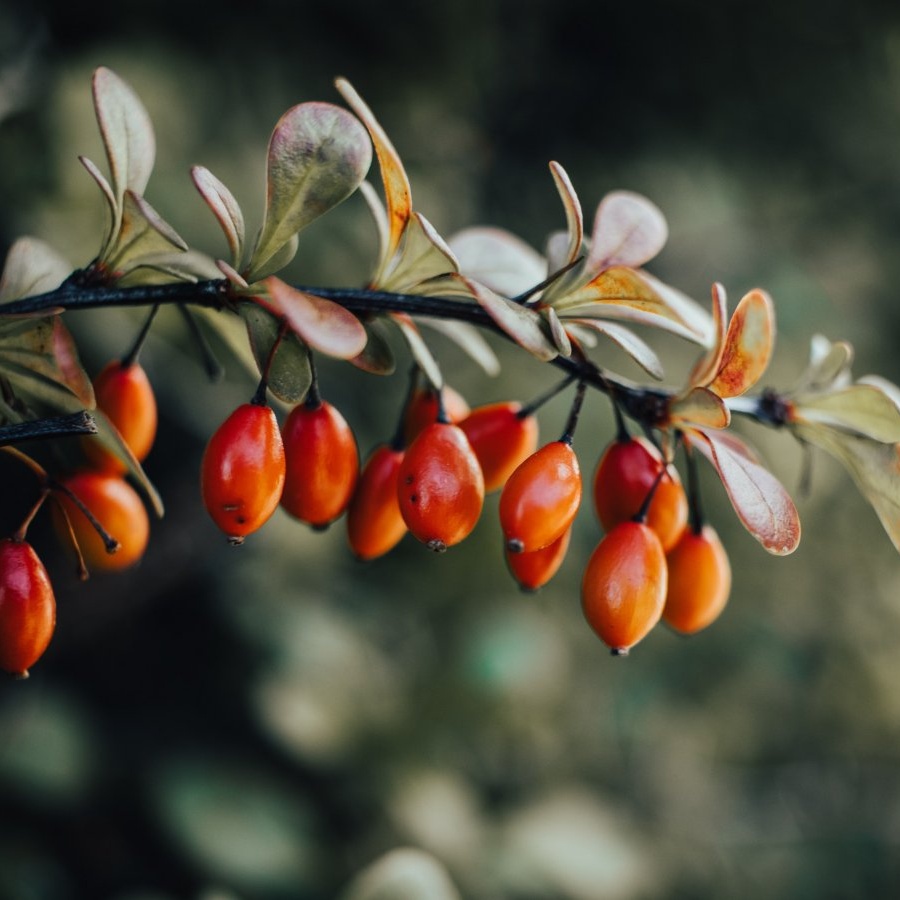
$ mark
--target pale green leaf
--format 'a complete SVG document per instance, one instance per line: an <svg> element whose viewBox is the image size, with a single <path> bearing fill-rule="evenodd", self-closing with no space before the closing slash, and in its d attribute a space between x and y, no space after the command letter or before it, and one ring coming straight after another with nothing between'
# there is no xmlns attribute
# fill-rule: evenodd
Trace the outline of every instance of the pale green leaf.
<svg viewBox="0 0 900 900"><path fill-rule="evenodd" d="M500 296L482 285L472 282L471 286L480 305L490 316L498 327L518 344L544 362L557 357L558 352L542 327L540 314L531 309Z"/></svg>
<svg viewBox="0 0 900 900"><path fill-rule="evenodd" d="M422 316L418 316L414 319L418 324L423 324L441 333L455 343L473 359L489 375L494 376L499 374L500 368L499 360L479 329L469 323L456 320Z"/></svg>
<svg viewBox="0 0 900 900"><path fill-rule="evenodd" d="M524 293L545 279L547 272L547 264L543 257L529 245L510 232L497 228L473 227L458 232L447 241L458 261L461 273L502 296L511 297Z"/></svg>
<svg viewBox="0 0 900 900"><path fill-rule="evenodd" d="M872 506L896 549L900 552L900 446L894 443L884 443L855 434L828 428L800 425L793 428L798 438L825 451L837 459L848 471L862 494Z"/></svg>
<svg viewBox="0 0 900 900"><path fill-rule="evenodd" d="M461 900L461 896L453 884L444 866L434 857L419 849L403 847L392 850L362 870L339 896L339 900Z"/></svg>
<svg viewBox="0 0 900 900"><path fill-rule="evenodd" d="M721 397L703 387L695 387L682 397L676 398L669 405L669 421L677 425L681 424L694 425L708 428L721 429L726 428L730 423L730 413Z"/></svg>
<svg viewBox="0 0 900 900"><path fill-rule="evenodd" d="M399 253L375 286L383 290L404 293L414 292L416 285L441 276L457 272L459 267L452 251L424 216L418 213L414 213L407 226Z"/></svg>
<svg viewBox="0 0 900 900"><path fill-rule="evenodd" d="M104 256L114 238L119 219L120 206L109 182L93 161L84 156L79 156L79 160L98 186L105 199L108 215L103 239L101 245L100 257Z"/></svg>
<svg viewBox="0 0 900 900"><path fill-rule="evenodd" d="M253 281L277 252L298 232L352 194L360 185L370 167L372 147L364 129L355 117L345 110L329 103L309 102L294 106L283 115L273 130L268 149L267 198L264 223L250 261L248 280Z"/></svg>
<svg viewBox="0 0 900 900"><path fill-rule="evenodd" d="M239 268L242 260L245 237L245 226L243 214L240 206L229 189L204 166L194 166L191 170L191 177L196 187L220 224L231 252L231 260L233 267Z"/></svg>
<svg viewBox="0 0 900 900"><path fill-rule="evenodd" d="M385 265L390 241L390 225L385 207L383 202L370 182L364 180L360 186L360 191L374 222L378 239L378 249L376 269L380 270Z"/></svg>
<svg viewBox="0 0 900 900"><path fill-rule="evenodd" d="M657 255L664 246L668 236L668 229L664 216L655 204L639 194L625 191L617 191L606 195L599 205L595 217L589 252L584 271L592 275L612 266L639 267Z"/></svg>
<svg viewBox="0 0 900 900"><path fill-rule="evenodd" d="M574 324L606 336L616 344L650 375L657 380L661 380L664 376L662 364L656 352L630 329L616 323L595 319L578 319L572 320L565 318L566 329L571 329Z"/></svg>
<svg viewBox="0 0 900 900"><path fill-rule="evenodd" d="M7 378L17 393L41 402L56 410L72 412L87 408L92 409L95 404L92 385L79 361L74 341L58 316L39 318L0 318L0 374Z"/></svg>
<svg viewBox="0 0 900 900"><path fill-rule="evenodd" d="M564 357L569 357L572 352L572 346L571 341L559 317L556 312L552 307L539 307L539 312L546 322L549 333L553 343L559 354Z"/></svg>
<svg viewBox="0 0 900 900"><path fill-rule="evenodd" d="M212 333L225 348L237 359L248 374L254 376L258 375L258 368L248 343L246 326L241 318L223 310L217 310L201 306L193 306L191 310L191 314L205 334Z"/></svg>
<svg viewBox="0 0 900 900"><path fill-rule="evenodd" d="M754 454L734 435L697 429L690 429L685 432L687 439L711 461L741 522L766 550L777 555L785 555L794 551L799 544L801 533L799 516L791 497L775 476L756 461Z"/></svg>
<svg viewBox="0 0 900 900"><path fill-rule="evenodd" d="M375 274L375 281L379 279L385 267L395 254L412 213L411 189L408 178L399 156L387 135L368 106L349 82L343 78L338 78L335 83L337 89L368 131L378 160L384 188L388 224L388 239L383 247L383 253Z"/></svg>
<svg viewBox="0 0 900 900"><path fill-rule="evenodd" d="M0 303L37 295L56 289L72 271L71 265L48 244L39 239L27 236L17 239L11 246L6 257L0 282Z"/></svg>
<svg viewBox="0 0 900 900"><path fill-rule="evenodd" d="M332 301L302 292L271 275L263 282L265 293L253 299L286 323L306 344L327 355L343 359L351 359L361 353L367 340L366 332L359 319L343 307Z"/></svg>
<svg viewBox="0 0 900 900"><path fill-rule="evenodd" d="M360 354L350 360L353 365L372 374L383 375L392 374L396 368L394 354L390 343L387 337L384 323L382 319L376 318L363 323L367 333L367 342Z"/></svg>
<svg viewBox="0 0 900 900"><path fill-rule="evenodd" d="M900 411L895 401L882 390L871 384L859 383L833 392L810 396L794 405L796 421L833 427L886 443L900 443Z"/></svg>
<svg viewBox="0 0 900 900"><path fill-rule="evenodd" d="M149 180L155 160L155 139L151 121L145 108L131 87L112 71L103 66L95 71L92 85L95 110L106 152L111 175L112 187L117 207L121 212L126 189L138 194L142 194Z"/></svg>
<svg viewBox="0 0 900 900"><path fill-rule="evenodd" d="M800 378L792 393L799 395L806 392L818 392L837 387L843 387L850 383L850 370L853 359L853 348L849 343L842 341L833 343L822 335L814 335L811 340L809 365Z"/></svg>
<svg viewBox="0 0 900 900"><path fill-rule="evenodd" d="M250 346L260 374L268 370L268 389L279 399L288 404L296 404L303 400L306 395L312 380L312 374L307 347L290 331L279 339L280 323L275 317L253 302L239 304L239 312L246 323ZM277 341L278 345L273 356L272 351Z"/></svg>
<svg viewBox="0 0 900 900"><path fill-rule="evenodd" d="M390 318L395 322L407 343L416 363L433 389L440 390L443 386L443 376L439 366L426 343L422 338L417 327L410 317L404 314L390 314Z"/></svg>
<svg viewBox="0 0 900 900"><path fill-rule="evenodd" d="M105 450L121 462L126 468L126 474L133 478L138 487L150 504L157 516L161 518L164 514L164 507L161 497L115 426L99 408L93 410L91 414L94 418L97 426L97 434L85 439L98 442Z"/></svg>
<svg viewBox="0 0 900 900"><path fill-rule="evenodd" d="M102 262L115 277L119 278L142 264L144 258L175 250L185 251L189 248L185 241L168 225L148 202L130 190L126 190L123 202L122 221L114 242Z"/></svg>

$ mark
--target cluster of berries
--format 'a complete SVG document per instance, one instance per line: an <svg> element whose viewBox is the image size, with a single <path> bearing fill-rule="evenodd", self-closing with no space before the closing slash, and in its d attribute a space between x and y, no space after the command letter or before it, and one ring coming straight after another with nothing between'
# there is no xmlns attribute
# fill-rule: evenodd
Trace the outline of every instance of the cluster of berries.
<svg viewBox="0 0 900 900"><path fill-rule="evenodd" d="M131 566L143 556L149 539L149 517L140 497L125 479L126 465L96 438L86 438L82 445L87 465L57 481L47 479L39 500L15 536L0 541L0 669L18 677L26 677L31 666L42 656L52 638L56 622L56 604L51 582L43 563L25 538L28 525L49 495L55 501L52 512L54 526L63 541L74 547L81 575L86 578L88 568L97 571L117 571ZM138 462L146 458L156 437L157 407L151 384L139 362L111 361L93 381L97 407L115 428Z"/></svg>
<svg viewBox="0 0 900 900"><path fill-rule="evenodd" d="M535 591L551 580L565 557L582 494L582 476L571 441L584 390L580 388L563 436L539 448L536 410L546 397L526 407L517 402L494 403L471 409L453 388L411 390L395 438L374 448L361 470L351 427L333 405L322 399L315 384L306 400L291 411L281 431L262 388L255 400L236 409L210 439L203 460L201 481L204 502L215 524L236 544L260 527L280 504L292 517L322 529L346 511L349 544L359 559L370 560L389 552L408 531L434 551L443 551L468 537L480 518L486 493L501 490L499 513L509 569L523 589ZM662 618L681 633L693 633L709 625L727 602L731 580L728 558L714 529L702 523L698 507L689 518L689 502L677 473L649 441L620 432L599 461L593 485L596 512L606 532L587 565L582 588L583 609L588 622L615 654L625 654Z"/></svg>

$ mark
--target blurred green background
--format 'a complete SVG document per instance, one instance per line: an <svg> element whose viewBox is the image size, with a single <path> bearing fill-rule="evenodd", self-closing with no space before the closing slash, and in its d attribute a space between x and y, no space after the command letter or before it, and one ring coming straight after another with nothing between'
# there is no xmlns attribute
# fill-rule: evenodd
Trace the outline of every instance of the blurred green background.
<svg viewBox="0 0 900 900"><path fill-rule="evenodd" d="M143 357L163 410L160 438L146 466L169 507L138 570L79 584L42 520L33 535L58 588L57 636L27 683L0 682L0 898L14 900L336 897L362 867L395 846L415 845L442 861L463 897L501 900L730 897L843 898L889 896L900 881L900 564L876 520L837 465L817 456L812 495L799 499L805 541L789 559L769 558L737 524L719 485L705 478L706 505L730 553L736 577L731 602L717 625L687 641L660 627L626 660L613 660L581 619L579 575L600 531L586 505L562 573L536 597L520 594L504 569L493 497L473 538L439 558L408 539L390 557L363 567L349 556L341 523L318 535L279 514L239 551L227 546L201 508L196 476L205 438L254 385L234 363L224 383L208 385L175 316L161 315ZM508 227L536 246L564 220L546 165L555 158L567 168L589 217L604 192L622 187L650 195L668 217L672 239L651 270L705 303L712 280L724 282L734 303L750 287L764 286L775 298L781 332L770 383L787 387L803 366L812 333L849 339L857 348L857 369L900 381L897 353L900 214L900 9L893 2L510 2L290 4L267 0L240 7L198 2L56 4L5 0L0 18L0 250L23 232L40 235L81 266L98 251L102 202L76 155L103 160L90 103L90 72L107 64L134 86L154 119L160 149L147 198L193 244L221 256L222 237L188 181L189 165L204 163L234 190L254 228L261 214L266 141L280 112L303 99L338 100L331 79L345 74L372 106L409 168L415 204L445 235L474 222ZM364 203L356 196L305 233L291 276L324 286L361 283L375 254ZM321 388L351 421L364 454L391 430L404 388L402 374L383 380L325 362ZM489 380L448 345L434 342L451 381L472 403L537 394L551 378L542 366L500 345L504 375ZM68 317L91 371L129 345L140 318L118 312ZM788 437L744 428L792 492L799 482L801 454ZM594 396L575 442L586 474L613 433L608 408ZM675 383L692 356L688 347L653 335ZM542 434L555 437L566 414L563 399L541 412ZM4 465L3 487L21 475Z"/></svg>

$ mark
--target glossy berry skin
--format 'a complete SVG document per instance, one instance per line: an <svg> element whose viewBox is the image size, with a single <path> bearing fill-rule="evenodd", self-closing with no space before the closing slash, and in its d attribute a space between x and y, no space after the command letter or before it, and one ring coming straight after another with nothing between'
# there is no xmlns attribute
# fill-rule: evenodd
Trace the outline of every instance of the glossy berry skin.
<svg viewBox="0 0 900 900"><path fill-rule="evenodd" d="M501 402L478 407L458 424L466 435L481 465L485 482L485 491L489 493L501 488L515 469L536 450L538 439L538 423L534 415L517 416L522 404L516 402Z"/></svg>
<svg viewBox="0 0 900 900"><path fill-rule="evenodd" d="M241 543L246 535L253 533L267 521L277 508L285 481L285 454L281 435L274 412L268 406L248 403L240 406L226 419L209 440L201 464L201 489L204 505L215 523L235 545Z"/></svg>
<svg viewBox="0 0 900 900"><path fill-rule="evenodd" d="M27 677L28 670L44 653L53 635L56 621L56 604L49 577L41 561L28 543L12 539L0 540L0 669L17 677Z"/></svg>
<svg viewBox="0 0 900 900"><path fill-rule="evenodd" d="M501 494L499 506L500 521L507 548L514 552L530 552L542 549L557 540L572 524L580 503L582 492L582 481L577 458L569 442L558 440L545 445L520 464L508 479Z"/></svg>
<svg viewBox="0 0 900 900"><path fill-rule="evenodd" d="M118 541L121 547L114 553L108 553L102 539L83 512L70 498L59 491L55 496L65 509L86 565L90 571L118 571L132 566L144 555L149 539L149 517L141 499L134 489L120 477L109 473L83 471L70 476L61 482L63 486L76 495L112 538ZM64 543L69 539L64 520L58 508L53 510L53 517L57 532Z"/></svg>
<svg viewBox="0 0 900 900"><path fill-rule="evenodd" d="M666 597L668 573L665 555L656 532L648 526L629 520L613 527L598 544L588 562L582 581L582 608L588 623L615 655L624 655L654 627L661 617Z"/></svg>
<svg viewBox="0 0 900 900"><path fill-rule="evenodd" d="M699 533L690 528L686 529L681 538L667 556L669 574L668 589L663 618L674 629L684 634L693 634L711 624L721 613L727 602L731 585L731 569L727 554L715 530L710 525L704 525Z"/></svg>
<svg viewBox="0 0 900 900"><path fill-rule="evenodd" d="M484 481L479 463L463 432L458 426L444 423L434 423L425 427L406 452L398 473L398 497L401 515L414 536L434 550L440 551L458 543L470 534L480 517L484 498Z"/></svg>
<svg viewBox="0 0 900 900"><path fill-rule="evenodd" d="M571 528L569 528L556 541L541 549L529 552L515 553L506 550L506 560L511 573L524 591L535 592L545 585L556 573L564 560L570 542Z"/></svg>
<svg viewBox="0 0 900 900"><path fill-rule="evenodd" d="M359 473L359 456L354 436L346 420L334 406L325 400L312 405L300 404L291 411L282 431L286 462L286 477L281 502L284 509L294 517L317 528L324 528L344 512L351 499Z"/></svg>
<svg viewBox="0 0 900 900"><path fill-rule="evenodd" d="M405 409L403 419L404 439L408 447L426 426L436 422L439 410L438 392L429 388L418 388L412 394ZM445 413L451 423L458 424L470 414L470 408L466 400L452 387L445 385L442 390Z"/></svg>
<svg viewBox="0 0 900 900"><path fill-rule="evenodd" d="M117 359L107 364L93 381L97 407L108 417L138 461L143 461L148 455L156 436L158 415L154 392L144 369L136 362L124 367ZM102 470L122 474L127 470L124 463L103 448L97 440L86 439L83 445L92 465Z"/></svg>
<svg viewBox="0 0 900 900"><path fill-rule="evenodd" d="M362 560L371 560L383 555L396 546L408 530L400 510L398 495L398 478L404 452L387 445L381 445L374 450L364 465L348 510L347 521L349 543L355 555Z"/></svg>
<svg viewBox="0 0 900 900"><path fill-rule="evenodd" d="M593 486L595 507L604 530L609 532L619 523L630 520L637 515L663 466L663 461L649 442L642 438L631 438L623 441L617 439L608 446L596 469ZM658 535L665 551L673 547L685 529L688 517L687 499L676 470L670 466L657 487L647 513L646 522Z"/></svg>

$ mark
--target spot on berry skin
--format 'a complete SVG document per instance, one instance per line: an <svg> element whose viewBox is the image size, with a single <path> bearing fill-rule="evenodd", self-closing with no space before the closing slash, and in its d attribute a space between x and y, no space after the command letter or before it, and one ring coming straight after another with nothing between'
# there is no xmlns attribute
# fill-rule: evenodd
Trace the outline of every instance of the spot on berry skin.
<svg viewBox="0 0 900 900"><path fill-rule="evenodd" d="M414 504L416 504L417 503L419 499L418 494L414 493L410 495L410 502Z"/></svg>

